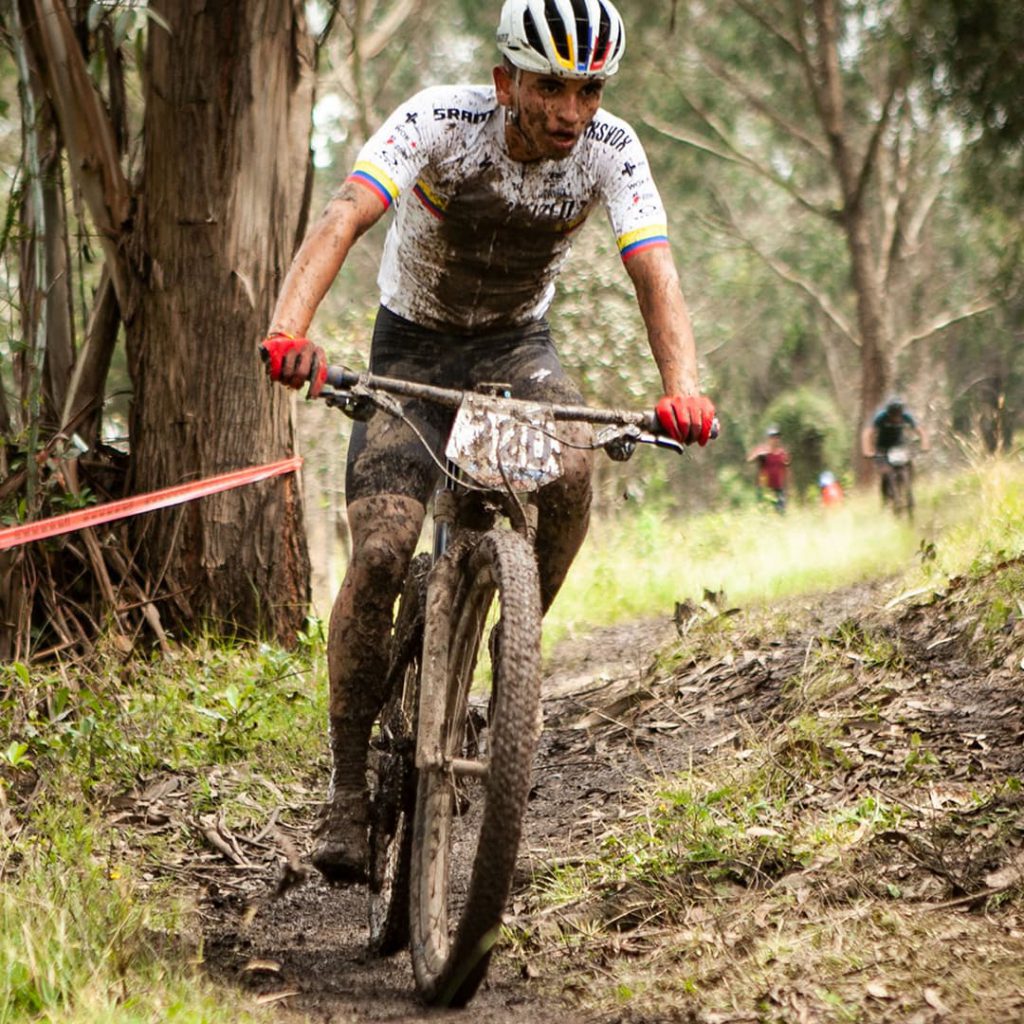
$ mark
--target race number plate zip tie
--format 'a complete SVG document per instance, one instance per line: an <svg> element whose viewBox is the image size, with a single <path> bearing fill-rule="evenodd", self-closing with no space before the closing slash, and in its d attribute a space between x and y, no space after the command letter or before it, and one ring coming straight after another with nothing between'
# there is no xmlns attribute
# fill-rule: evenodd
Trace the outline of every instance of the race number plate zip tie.
<svg viewBox="0 0 1024 1024"><path fill-rule="evenodd" d="M175 505L298 470L302 464L302 456L293 456L275 462L225 473L195 481L78 510L68 513L0 530L0 551L35 541Z"/></svg>

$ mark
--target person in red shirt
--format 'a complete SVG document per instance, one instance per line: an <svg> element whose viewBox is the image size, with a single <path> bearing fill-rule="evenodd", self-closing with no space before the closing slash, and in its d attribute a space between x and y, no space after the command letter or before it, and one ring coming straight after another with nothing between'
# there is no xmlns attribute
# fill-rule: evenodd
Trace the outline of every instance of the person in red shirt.
<svg viewBox="0 0 1024 1024"><path fill-rule="evenodd" d="M747 457L747 462L755 462L757 470L756 483L759 503L766 496L772 503L778 513L784 513L786 504L786 490L788 481L789 453L781 442L780 429L776 426L770 426L766 432L766 440L752 449Z"/></svg>

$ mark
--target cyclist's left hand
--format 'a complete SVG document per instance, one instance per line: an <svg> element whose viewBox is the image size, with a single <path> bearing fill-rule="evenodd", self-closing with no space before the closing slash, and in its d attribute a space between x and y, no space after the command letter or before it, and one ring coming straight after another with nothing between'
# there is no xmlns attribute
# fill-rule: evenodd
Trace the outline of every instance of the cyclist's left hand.
<svg viewBox="0 0 1024 1024"><path fill-rule="evenodd" d="M715 418L715 407L710 399L703 395L692 395L688 396L674 395L661 398L657 404L655 409L659 422L668 435L680 443L687 444L697 443L701 446L706 445L711 435Z"/></svg>

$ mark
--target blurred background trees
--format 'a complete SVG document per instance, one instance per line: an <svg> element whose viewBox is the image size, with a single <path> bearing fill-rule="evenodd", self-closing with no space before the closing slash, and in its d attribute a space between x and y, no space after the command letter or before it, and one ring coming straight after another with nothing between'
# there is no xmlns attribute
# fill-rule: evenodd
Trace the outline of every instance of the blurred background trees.
<svg viewBox="0 0 1024 1024"><path fill-rule="evenodd" d="M344 418L268 389L254 353L284 270L305 225L343 180L359 146L390 109L419 87L446 81L489 81L498 6L459 0L253 0L208 2L200 12L168 0L22 0L5 5L0 73L0 163L6 194L0 285L6 331L0 347L1 500L6 523L267 461L297 447L305 457L301 492L285 479L143 518L95 537L83 535L0 554L1 656L76 645L112 614L125 638L200 628L289 637L302 622L311 571L314 595L331 593L346 559L343 499ZM670 217L670 234L695 322L706 386L720 407L724 432L714 446L679 461L640 455L631 464L599 468L599 512L630 496L684 513L753 499L742 456L771 420L783 427L800 499L823 467L849 479L865 475L854 448L860 425L889 391L900 391L952 461L965 441L993 450L1013 445L1024 402L1019 200L1022 172L1020 18L999 0L727 0L715 5L667 0L622 7L628 30L627 58L606 91L606 106L632 122L648 149ZM650 405L658 386L629 284L603 216L585 226L551 314L562 356L593 402ZM384 224L361 241L317 317L315 331L335 360L365 366ZM61 590L75 596L61 626Z"/></svg>

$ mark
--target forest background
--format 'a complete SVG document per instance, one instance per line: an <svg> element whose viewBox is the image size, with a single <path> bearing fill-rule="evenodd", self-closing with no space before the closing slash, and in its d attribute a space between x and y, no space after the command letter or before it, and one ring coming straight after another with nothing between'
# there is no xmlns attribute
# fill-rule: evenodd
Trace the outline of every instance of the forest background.
<svg viewBox="0 0 1024 1024"><path fill-rule="evenodd" d="M129 642L211 623L226 633L268 633L287 642L303 626L311 596L331 593L345 561L343 465L347 420L268 386L255 353L282 275L307 224L343 180L362 141L396 104L421 87L447 81L489 81L497 7L455 0L325 3L266 0L208 3L21 0L4 4L0 161L7 192L0 283L6 331L0 345L3 516L9 524L273 460L298 449L305 458L301 489L285 478L50 543L0 553L0 657L12 660L87 647L103 622ZM855 486L871 479L855 443L865 418L890 391L899 391L937 443L929 468L951 467L969 448L1012 449L1024 406L1019 197L1021 193L1021 29L1008 2L740 0L714 5L668 0L651 5L622 4L628 35L626 60L605 93L605 107L631 121L647 148L669 214L670 234L695 323L705 388L716 400L724 428L714 446L681 460L645 459L599 471L599 514L621 509L624 495L678 515L755 501L746 451L775 422L793 455L793 497L807 501L822 468ZM598 213L582 232L551 313L556 339L567 366L595 404L650 406L659 389L633 298L605 219ZM362 239L318 314L313 330L334 361L365 366L384 226Z"/></svg>

